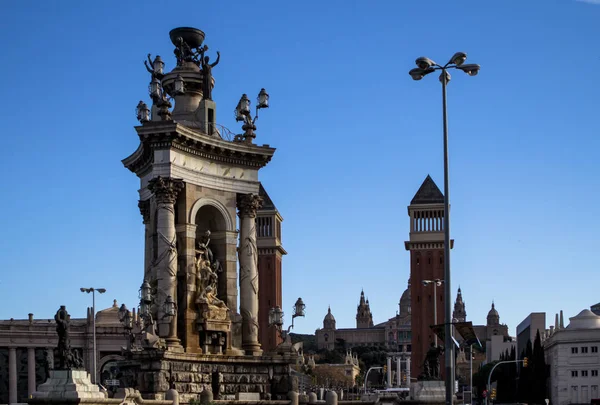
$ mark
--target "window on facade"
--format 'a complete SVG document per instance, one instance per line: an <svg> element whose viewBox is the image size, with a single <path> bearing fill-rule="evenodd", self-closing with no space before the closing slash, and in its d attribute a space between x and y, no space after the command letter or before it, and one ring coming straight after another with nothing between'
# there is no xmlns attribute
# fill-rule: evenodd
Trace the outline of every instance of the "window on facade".
<svg viewBox="0 0 600 405"><path fill-rule="evenodd" d="M587 377L588 375L588 371L586 370L582 370L581 372L581 376L583 377Z"/></svg>
<svg viewBox="0 0 600 405"><path fill-rule="evenodd" d="M591 370L591 376L593 377L597 377L598 375L598 370Z"/></svg>
<svg viewBox="0 0 600 405"><path fill-rule="evenodd" d="M592 346L591 348L591 352L593 353L597 353L598 351L598 347L596 346Z"/></svg>
<svg viewBox="0 0 600 405"><path fill-rule="evenodd" d="M578 377L578 371L576 370L572 370L571 372L571 376L574 377Z"/></svg>
<svg viewBox="0 0 600 405"><path fill-rule="evenodd" d="M588 353L588 347L581 347L581 353Z"/></svg>
<svg viewBox="0 0 600 405"><path fill-rule="evenodd" d="M578 352L578 348L576 347L572 347L571 350L572 354L577 354Z"/></svg>
<svg viewBox="0 0 600 405"><path fill-rule="evenodd" d="M407 349L406 350L407 352L411 352L412 347L410 344L406 346Z"/></svg>

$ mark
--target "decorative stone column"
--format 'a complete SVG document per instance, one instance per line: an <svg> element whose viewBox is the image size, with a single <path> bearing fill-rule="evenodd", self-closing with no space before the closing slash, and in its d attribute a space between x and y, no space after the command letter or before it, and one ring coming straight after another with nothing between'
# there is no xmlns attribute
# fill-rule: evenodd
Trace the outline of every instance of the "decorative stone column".
<svg viewBox="0 0 600 405"><path fill-rule="evenodd" d="M256 215L257 211L262 205L262 197L252 194L246 194L244 195L239 195L237 203L239 212L240 222L240 243L238 251L240 270L240 311L242 318L242 349L249 355L260 355L262 352L258 338L258 311L259 307L258 294L259 287L258 276L258 254L256 240Z"/></svg>
<svg viewBox="0 0 600 405"><path fill-rule="evenodd" d="M16 351L16 347L9 347L9 354L8 358L9 366L9 399L8 403L13 404L17 403L17 370Z"/></svg>
<svg viewBox="0 0 600 405"><path fill-rule="evenodd" d="M36 375L35 352L35 347L29 347L28 350L28 396L31 396L36 390Z"/></svg>
<svg viewBox="0 0 600 405"><path fill-rule="evenodd" d="M151 211L150 206L150 200L144 200L146 201L138 200L138 207L142 216L145 227L144 250L144 279L149 279L148 276L151 270L151 255L150 248L153 244L149 240L151 234L150 225L150 215Z"/></svg>
<svg viewBox="0 0 600 405"><path fill-rule="evenodd" d="M411 383L411 369L410 371L411 363L411 356L407 356L406 361L406 382L408 387L410 387Z"/></svg>
<svg viewBox="0 0 600 405"><path fill-rule="evenodd" d="M176 281L177 267L176 232L175 223L174 206L178 193L184 188L184 183L178 179L158 177L149 181L148 188L154 195L157 206L156 232L157 236L157 258L154 265L157 269L158 286L155 301L158 309L157 313L158 329L159 336L165 338L168 347L181 347L180 343L177 337L177 313L170 319L165 319L164 304L166 299L169 294L176 303L177 299L177 285Z"/></svg>
<svg viewBox="0 0 600 405"><path fill-rule="evenodd" d="M397 387L401 387L402 386L401 371L401 366L403 359L403 357L396 357L396 363L397 367L396 374L396 379Z"/></svg>

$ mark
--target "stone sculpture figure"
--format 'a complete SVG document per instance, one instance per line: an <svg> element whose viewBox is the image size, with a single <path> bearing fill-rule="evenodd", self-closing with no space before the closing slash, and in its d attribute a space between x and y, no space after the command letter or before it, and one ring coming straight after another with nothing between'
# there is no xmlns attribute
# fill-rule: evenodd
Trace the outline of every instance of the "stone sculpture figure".
<svg viewBox="0 0 600 405"><path fill-rule="evenodd" d="M194 53L188 44L179 36L176 41L177 43L174 53L176 57L177 61L177 66L182 66L184 62L194 62Z"/></svg>
<svg viewBox="0 0 600 405"><path fill-rule="evenodd" d="M204 99L208 100L212 100L212 69L219 63L220 59L220 53L221 52L217 51L217 58L215 62L211 64L209 63L210 59L209 56L204 56L205 52L209 49L206 45L200 50L200 59L203 76L203 95Z"/></svg>
<svg viewBox="0 0 600 405"><path fill-rule="evenodd" d="M70 344L69 330L70 328L70 317L64 305L62 305L55 315L56 329L58 336L57 358L55 363L56 369L63 370L67 369L80 368L82 367L82 359L71 349Z"/></svg>
<svg viewBox="0 0 600 405"><path fill-rule="evenodd" d="M211 231L206 231L197 244L196 255L196 270L197 274L196 278L197 292L197 303L204 304L218 308L227 308L224 302L216 296L218 285L218 276L217 272L221 270L218 261L214 259L212 251L209 246Z"/></svg>
<svg viewBox="0 0 600 405"><path fill-rule="evenodd" d="M428 351L424 362L423 373L423 379L432 379L436 380L440 378L440 363L439 358L444 350L440 347L435 346L432 342Z"/></svg>

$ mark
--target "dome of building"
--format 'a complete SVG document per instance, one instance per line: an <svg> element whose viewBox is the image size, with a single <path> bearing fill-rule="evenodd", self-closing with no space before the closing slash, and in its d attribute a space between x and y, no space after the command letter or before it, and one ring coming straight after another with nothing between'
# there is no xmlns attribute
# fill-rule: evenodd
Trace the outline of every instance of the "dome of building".
<svg viewBox="0 0 600 405"><path fill-rule="evenodd" d="M411 312L411 293L410 284L409 286L403 293L400 299L399 306L400 316L405 316L410 314Z"/></svg>
<svg viewBox="0 0 600 405"><path fill-rule="evenodd" d="M600 317L587 309L583 309L577 316L569 318L570 322L566 329L600 329Z"/></svg>
<svg viewBox="0 0 600 405"><path fill-rule="evenodd" d="M335 318L331 312L331 310L329 306L328 311L328 312L324 318L323 323L324 330L325 329L335 329L336 325L336 321Z"/></svg>
<svg viewBox="0 0 600 405"><path fill-rule="evenodd" d="M96 326L121 326L118 316L118 312L119 308L115 299L113 305L109 308L96 312Z"/></svg>
<svg viewBox="0 0 600 405"><path fill-rule="evenodd" d="M499 314L497 310L495 309L495 305L493 301L492 304L490 311L488 312L487 319L487 325L490 326L494 326L499 325Z"/></svg>

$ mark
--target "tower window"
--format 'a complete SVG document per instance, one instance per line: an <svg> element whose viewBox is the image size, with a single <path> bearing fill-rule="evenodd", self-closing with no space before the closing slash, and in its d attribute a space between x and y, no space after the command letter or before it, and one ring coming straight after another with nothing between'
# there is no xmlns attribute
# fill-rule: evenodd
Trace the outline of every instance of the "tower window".
<svg viewBox="0 0 600 405"><path fill-rule="evenodd" d="M419 265L420 263L420 261L418 257L416 259L416 264Z"/></svg>

